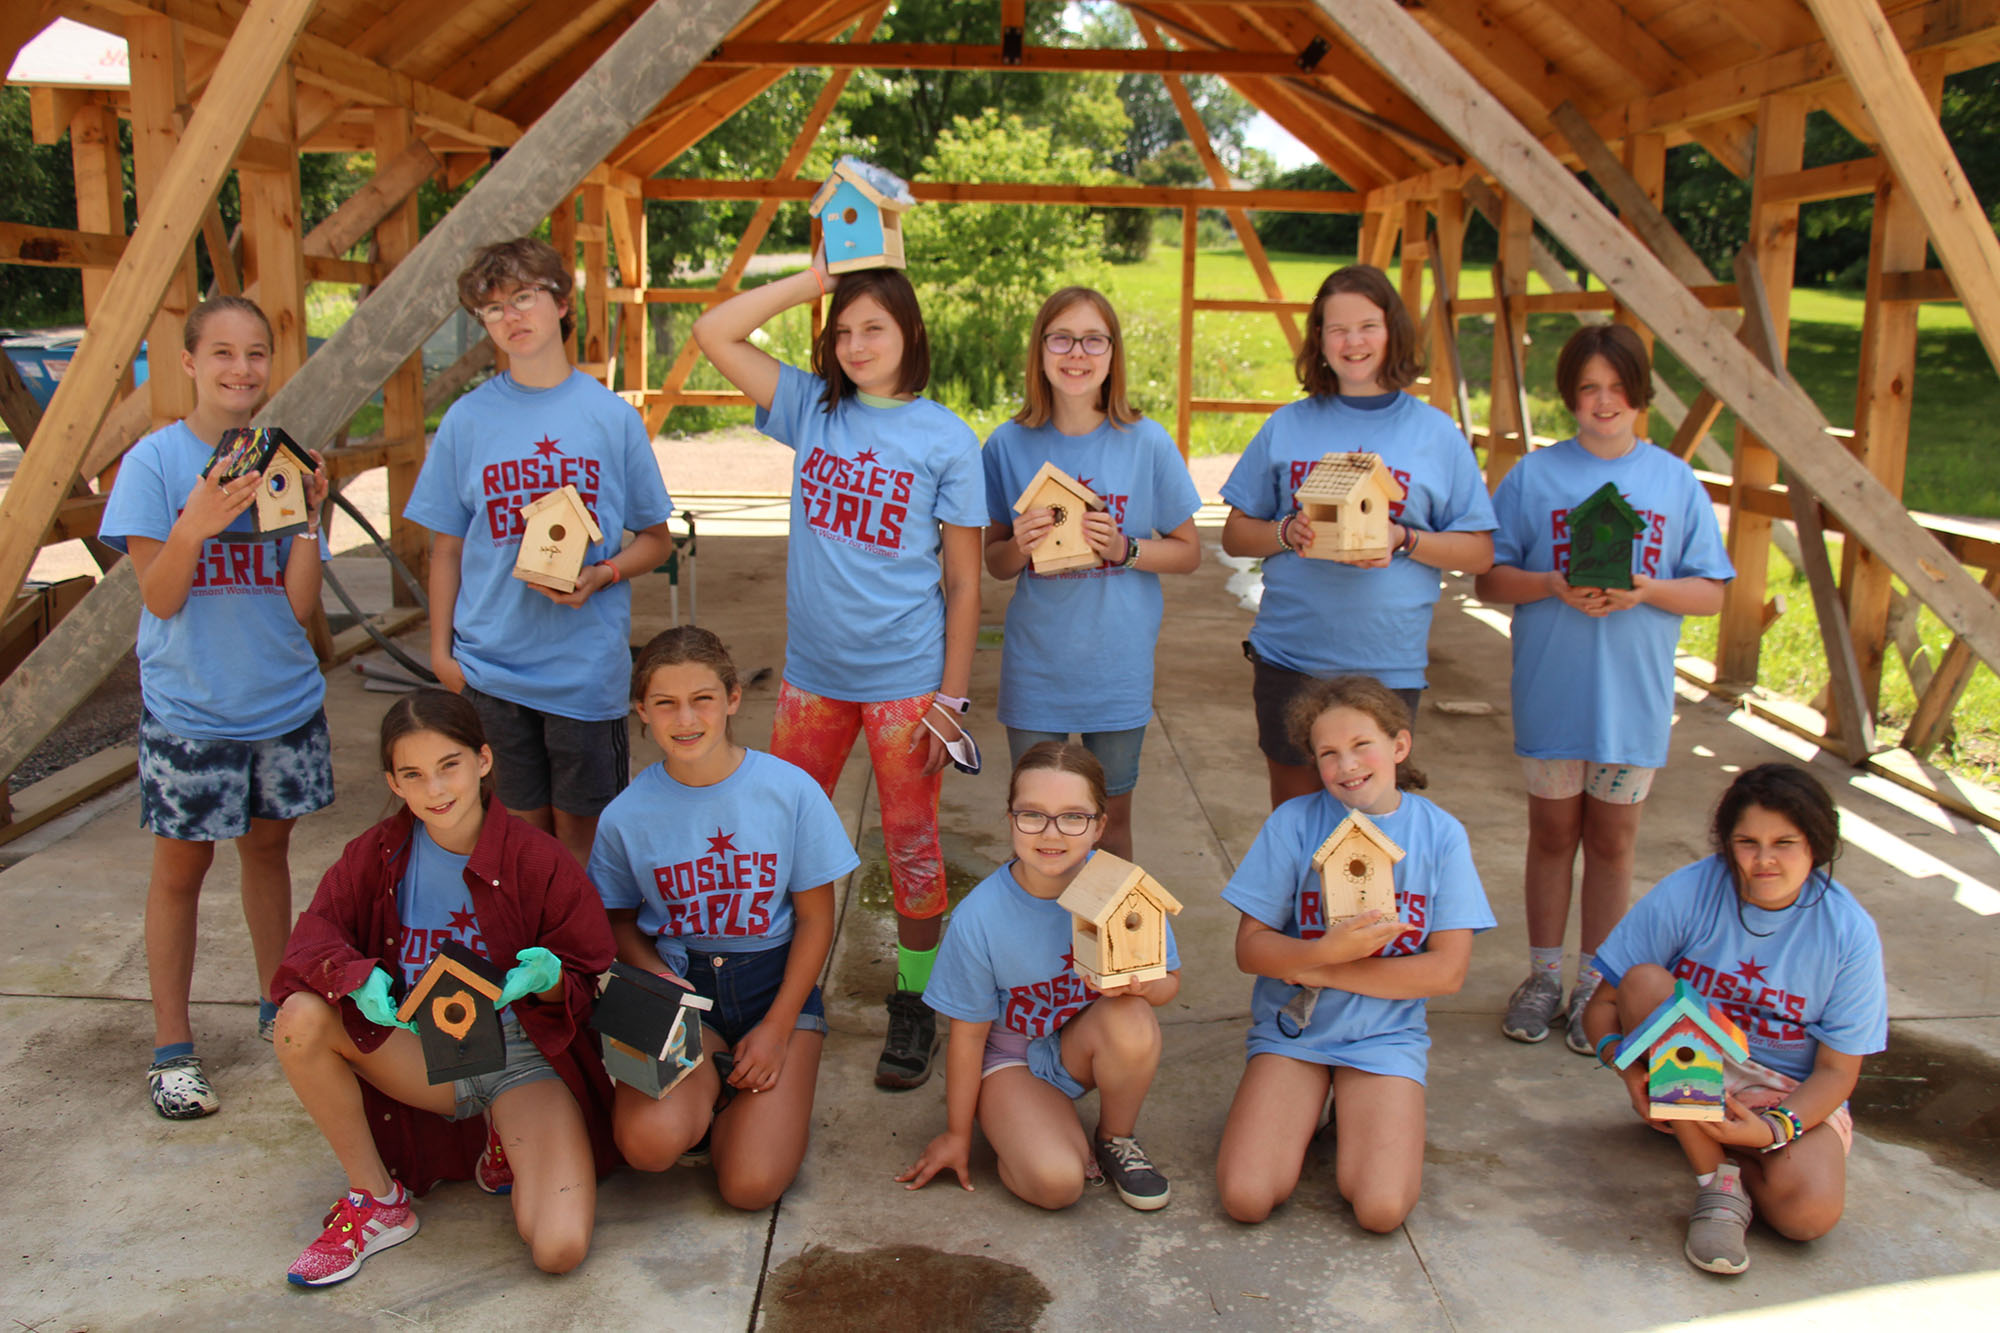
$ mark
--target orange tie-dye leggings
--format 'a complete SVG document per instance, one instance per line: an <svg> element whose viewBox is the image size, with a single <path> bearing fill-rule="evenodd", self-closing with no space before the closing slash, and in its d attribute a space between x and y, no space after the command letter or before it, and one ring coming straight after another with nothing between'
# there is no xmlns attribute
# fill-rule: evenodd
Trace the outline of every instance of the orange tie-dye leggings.
<svg viewBox="0 0 2000 1333"><path fill-rule="evenodd" d="M882 813L883 832L897 914L920 921L941 915L946 907L946 880L938 833L938 812L942 774L925 775L922 770L929 734L921 720L935 694L874 703L849 702L817 696L785 682L778 697L771 753L807 771L831 797L858 734L865 733Z"/></svg>

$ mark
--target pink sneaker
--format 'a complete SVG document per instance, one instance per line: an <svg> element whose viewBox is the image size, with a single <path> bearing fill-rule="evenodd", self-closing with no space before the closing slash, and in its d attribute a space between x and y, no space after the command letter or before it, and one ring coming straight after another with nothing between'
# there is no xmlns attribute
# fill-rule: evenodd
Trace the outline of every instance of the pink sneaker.
<svg viewBox="0 0 2000 1333"><path fill-rule="evenodd" d="M478 1188L491 1195L510 1195L513 1187L514 1177L511 1166L497 1132L489 1121L487 1143L476 1164L474 1178Z"/></svg>
<svg viewBox="0 0 2000 1333"><path fill-rule="evenodd" d="M407 1191L399 1190L401 1197L395 1202L385 1202L357 1188L337 1201L324 1219L322 1235L303 1251L286 1276L292 1285L315 1287L342 1282L355 1274L366 1257L406 1241L417 1233L419 1221L412 1209Z"/></svg>

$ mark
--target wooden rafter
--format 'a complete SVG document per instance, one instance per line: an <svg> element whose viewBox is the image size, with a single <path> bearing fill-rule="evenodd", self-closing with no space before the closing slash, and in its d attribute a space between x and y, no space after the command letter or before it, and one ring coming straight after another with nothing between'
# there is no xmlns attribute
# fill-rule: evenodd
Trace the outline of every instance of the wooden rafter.
<svg viewBox="0 0 2000 1333"><path fill-rule="evenodd" d="M1109 186L988 182L918 181L909 182L911 193L918 202L1083 205L1148 208L1167 207L1225 208L1240 207L1261 211L1317 213L1360 213L1364 208L1362 195L1347 192L1261 189L1241 190L1160 186ZM815 182L792 180L745 181L704 179L660 178L644 180L641 191L649 198L688 200L809 200L818 188Z"/></svg>

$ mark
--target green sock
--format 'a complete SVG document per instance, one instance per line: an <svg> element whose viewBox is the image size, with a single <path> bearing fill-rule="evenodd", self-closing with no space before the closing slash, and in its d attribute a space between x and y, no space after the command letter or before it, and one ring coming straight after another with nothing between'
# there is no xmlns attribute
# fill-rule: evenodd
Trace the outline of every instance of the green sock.
<svg viewBox="0 0 2000 1333"><path fill-rule="evenodd" d="M937 947L922 951L914 950L899 943L897 947L897 990L922 993L929 981L938 951Z"/></svg>

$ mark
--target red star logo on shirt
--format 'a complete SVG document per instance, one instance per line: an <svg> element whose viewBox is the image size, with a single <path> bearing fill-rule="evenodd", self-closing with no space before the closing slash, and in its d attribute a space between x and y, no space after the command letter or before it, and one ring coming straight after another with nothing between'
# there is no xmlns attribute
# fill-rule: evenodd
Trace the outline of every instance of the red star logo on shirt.
<svg viewBox="0 0 2000 1333"><path fill-rule="evenodd" d="M873 449L868 449L863 451L857 455L856 460L857 464L864 465L871 465L876 461L877 455Z"/></svg>
<svg viewBox="0 0 2000 1333"><path fill-rule="evenodd" d="M1760 983L1764 981L1766 968L1756 963L1753 957L1738 966L1736 973L1747 983Z"/></svg>
<svg viewBox="0 0 2000 1333"><path fill-rule="evenodd" d="M1061 961L1064 966L1064 971L1069 972L1073 972L1076 964L1076 959L1073 946L1062 956Z"/></svg>
<svg viewBox="0 0 2000 1333"><path fill-rule="evenodd" d="M544 436L541 440L537 441L533 447L538 456L545 458L562 452L554 439Z"/></svg>
<svg viewBox="0 0 2000 1333"><path fill-rule="evenodd" d="M452 911L449 920L449 927L454 931L469 931L476 930L477 926L476 916L472 910L467 910Z"/></svg>
<svg viewBox="0 0 2000 1333"><path fill-rule="evenodd" d="M733 845L733 835L724 833L719 828L717 834L708 840L710 854L720 854L726 852L733 852L737 850Z"/></svg>

